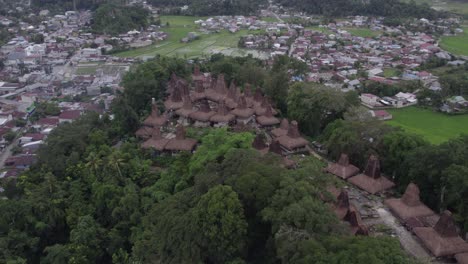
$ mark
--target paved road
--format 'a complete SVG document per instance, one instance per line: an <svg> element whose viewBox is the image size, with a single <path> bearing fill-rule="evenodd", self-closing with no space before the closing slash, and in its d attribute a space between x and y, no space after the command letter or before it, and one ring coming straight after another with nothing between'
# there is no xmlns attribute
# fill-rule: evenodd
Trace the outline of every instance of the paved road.
<svg viewBox="0 0 468 264"><path fill-rule="evenodd" d="M10 157L12 153L11 151L13 147L18 145L19 139L19 137L15 139L12 144L8 145L0 154L0 169L2 169L4 168L4 164L6 160Z"/></svg>

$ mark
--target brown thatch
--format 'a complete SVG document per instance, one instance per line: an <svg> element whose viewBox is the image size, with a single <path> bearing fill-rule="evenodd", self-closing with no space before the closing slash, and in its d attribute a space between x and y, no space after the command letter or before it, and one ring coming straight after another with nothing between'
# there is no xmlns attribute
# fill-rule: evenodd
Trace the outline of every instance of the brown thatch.
<svg viewBox="0 0 468 264"><path fill-rule="evenodd" d="M308 141L300 136L299 130L298 129L298 125L296 121L292 121L289 127L288 133L284 136L278 138L278 140L282 147L286 148L288 150L292 151L297 149L302 148L308 145Z"/></svg>
<svg viewBox="0 0 468 264"><path fill-rule="evenodd" d="M193 102L204 99L206 98L205 89L203 86L203 84L199 82L196 82L195 84L195 88L191 95L191 98Z"/></svg>
<svg viewBox="0 0 468 264"><path fill-rule="evenodd" d="M161 134L160 129L158 128L154 128L152 132L152 134L151 138L147 140L142 144L142 148L151 149L155 149L159 151L163 151L166 145L169 141L168 139L162 137Z"/></svg>
<svg viewBox="0 0 468 264"><path fill-rule="evenodd" d="M415 218L433 215L435 213L420 201L419 192L420 194L419 188L414 183L410 183L407 187L405 192L403 196L399 199L393 198L385 200L385 203L397 217L403 220L406 220L410 218Z"/></svg>
<svg viewBox="0 0 468 264"><path fill-rule="evenodd" d="M336 215L340 220L344 219L348 212L350 206L348 194L346 190L342 189L339 195L338 196L333 208L333 210Z"/></svg>
<svg viewBox="0 0 468 264"><path fill-rule="evenodd" d="M468 253L460 253L462 254L457 254L455 255L455 259L456 259L458 264L468 264Z"/></svg>
<svg viewBox="0 0 468 264"><path fill-rule="evenodd" d="M437 257L446 256L451 256L460 253L468 253L468 245L458 234L452 215L449 211L445 211L441 216L439 220L434 228L428 227L417 227L413 229L413 231L417 237L421 240L425 247L429 249L433 255Z"/></svg>
<svg viewBox="0 0 468 264"><path fill-rule="evenodd" d="M271 107L268 107L264 114L265 115L258 116L256 119L258 123L262 126L271 126L276 125L280 123L279 119L273 116Z"/></svg>
<svg viewBox="0 0 468 264"><path fill-rule="evenodd" d="M191 100L188 96L185 96L184 101L183 107L175 111L177 115L181 116L182 117L189 117L190 114L196 111L196 110L193 109L193 106Z"/></svg>
<svg viewBox="0 0 468 264"><path fill-rule="evenodd" d="M255 91L255 95L254 93L253 99L257 104L261 104L264 98L263 99L263 95L260 88L258 86Z"/></svg>
<svg viewBox="0 0 468 264"><path fill-rule="evenodd" d="M175 110L181 108L183 105L182 95L180 90L179 86L176 86L169 97L164 104L166 108L167 109L171 110Z"/></svg>
<svg viewBox="0 0 468 264"><path fill-rule="evenodd" d="M210 117L210 121L217 123L228 123L234 120L235 120L235 115L231 114L225 105L225 103L221 101L218 107L218 110L216 114Z"/></svg>
<svg viewBox="0 0 468 264"><path fill-rule="evenodd" d="M286 135L289 129L289 121L285 118L284 117L281 121L280 126L279 128L276 128L271 131L271 134L275 137L277 138L282 136Z"/></svg>
<svg viewBox="0 0 468 264"><path fill-rule="evenodd" d="M355 207L354 206L350 206L347 214L344 218L344 220L350 223L351 227L351 233L355 235L362 235L367 236L369 232L367 227L363 222L359 213Z"/></svg>
<svg viewBox="0 0 468 264"><path fill-rule="evenodd" d="M252 146L254 149L261 150L268 149L268 146L265 144L263 136L261 134L257 134L253 142L252 141Z"/></svg>
<svg viewBox="0 0 468 264"><path fill-rule="evenodd" d="M188 116L192 119L198 121L205 122L209 122L211 117L216 114L214 111L212 111L207 100L202 100L200 104L200 107L198 111L193 112Z"/></svg>
<svg viewBox="0 0 468 264"><path fill-rule="evenodd" d="M165 147L166 150L173 151L192 151L195 147L197 143L197 141L198 140L185 138L185 130L183 126L179 125L176 129L176 137L172 139L169 140Z"/></svg>
<svg viewBox="0 0 468 264"><path fill-rule="evenodd" d="M380 169L380 163L376 156L373 155L372 154L368 160L366 168L364 174L360 174L356 176L352 177L348 179L349 182L366 191L372 194L376 194L377 193L393 187L395 184L391 181L386 178L381 176Z"/></svg>
<svg viewBox="0 0 468 264"><path fill-rule="evenodd" d="M153 127L162 126L166 124L167 122L167 117L164 115L160 116L159 111L156 104L153 99L152 107L152 111L150 115L144 120L143 124L146 126Z"/></svg>
<svg viewBox="0 0 468 264"><path fill-rule="evenodd" d="M349 159L348 155L344 154L341 154L339 161L337 163L333 163L329 165L326 169L329 173L333 174L341 178L346 179L359 173L359 168L349 163Z"/></svg>
<svg viewBox="0 0 468 264"><path fill-rule="evenodd" d="M199 65L195 65L194 68L194 73L192 75L192 80L195 82L203 82L204 80L204 75L200 72L200 68Z"/></svg>
<svg viewBox="0 0 468 264"><path fill-rule="evenodd" d="M375 178L379 178L381 175L380 167L380 163L377 157L373 155L371 155L368 160L365 170L364 169L364 174L370 177Z"/></svg>
<svg viewBox="0 0 468 264"><path fill-rule="evenodd" d="M363 174L359 174L359 175L352 177L348 179L349 182L366 191L372 194L375 194L391 188L394 187L395 184L391 181L384 177L374 178L372 178L368 176Z"/></svg>
<svg viewBox="0 0 468 264"><path fill-rule="evenodd" d="M151 137L152 133L152 127L146 126L141 126L135 133L136 136L143 139L147 139Z"/></svg>
<svg viewBox="0 0 468 264"><path fill-rule="evenodd" d="M269 146L269 152L275 153L281 155L283 154L283 153L280 143L276 140L274 140Z"/></svg>
<svg viewBox="0 0 468 264"><path fill-rule="evenodd" d="M253 107L254 105L254 101L251 86L250 84L246 84L244 90L244 95L246 102L247 107Z"/></svg>
<svg viewBox="0 0 468 264"><path fill-rule="evenodd" d="M253 116L254 112L254 110L250 108L247 107L247 105L246 100L244 96L240 96L239 100L237 104L238 104L237 108L236 108L230 112L236 116L236 117L245 119L250 117Z"/></svg>
<svg viewBox="0 0 468 264"><path fill-rule="evenodd" d="M235 85L234 81L232 81L226 96L225 101L227 107L231 109L233 109L237 107L237 103L240 93L239 88Z"/></svg>

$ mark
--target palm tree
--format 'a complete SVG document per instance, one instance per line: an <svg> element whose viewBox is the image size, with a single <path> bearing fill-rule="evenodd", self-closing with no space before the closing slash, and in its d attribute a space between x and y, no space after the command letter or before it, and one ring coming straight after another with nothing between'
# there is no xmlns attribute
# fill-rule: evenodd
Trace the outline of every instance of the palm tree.
<svg viewBox="0 0 468 264"><path fill-rule="evenodd" d="M99 156L95 152L91 152L86 159L87 163L85 164L87 168L92 170L96 176L98 170L102 164L102 161Z"/></svg>
<svg viewBox="0 0 468 264"><path fill-rule="evenodd" d="M108 163L110 166L115 168L118 172L121 178L122 176L123 178L120 168L120 166L124 164L124 159L120 157L118 156L120 156L118 151L115 151L111 153L108 158Z"/></svg>

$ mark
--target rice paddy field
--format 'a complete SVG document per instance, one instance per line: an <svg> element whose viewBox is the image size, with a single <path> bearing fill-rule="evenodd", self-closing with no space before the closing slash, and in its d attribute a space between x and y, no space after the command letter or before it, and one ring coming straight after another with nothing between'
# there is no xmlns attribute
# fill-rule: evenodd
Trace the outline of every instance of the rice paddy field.
<svg viewBox="0 0 468 264"><path fill-rule="evenodd" d="M464 26L466 27L463 27L464 31L463 33L456 36L448 36L442 37L442 39L440 43L441 47L445 50L456 55L459 55L468 56L468 26Z"/></svg>
<svg viewBox="0 0 468 264"><path fill-rule="evenodd" d="M468 115L448 115L430 110L416 107L408 107L401 109L396 109L388 110L393 116L393 120L385 121L390 125L402 127L406 131L420 135L433 144L439 144L456 137L463 133L468 134Z"/></svg>
<svg viewBox="0 0 468 264"><path fill-rule="evenodd" d="M162 30L169 34L168 39L147 47L131 50L116 54L116 56L127 57L135 57L148 58L156 55L177 56L175 57L191 58L209 56L215 53L220 53L233 56L245 56L249 54L255 57L264 58L269 57L266 53L238 48L238 42L241 36L253 33L246 30L241 30L235 33L231 33L227 31L222 31L218 33L208 34L201 34L197 29L194 21L201 19L206 19L205 17L183 16L161 16L161 25L168 23L170 25ZM185 37L190 32L195 32L199 35L199 39L183 44L180 40Z"/></svg>
<svg viewBox="0 0 468 264"><path fill-rule="evenodd" d="M366 38L371 38L379 36L382 33L379 31L374 31L368 28L345 28L349 33L355 36Z"/></svg>
<svg viewBox="0 0 468 264"><path fill-rule="evenodd" d="M114 75L120 72L123 72L129 69L128 65L107 64L97 63L88 63L86 64L80 64L76 66L74 74L79 75L96 75L98 70L98 69L102 70L103 74L110 75Z"/></svg>

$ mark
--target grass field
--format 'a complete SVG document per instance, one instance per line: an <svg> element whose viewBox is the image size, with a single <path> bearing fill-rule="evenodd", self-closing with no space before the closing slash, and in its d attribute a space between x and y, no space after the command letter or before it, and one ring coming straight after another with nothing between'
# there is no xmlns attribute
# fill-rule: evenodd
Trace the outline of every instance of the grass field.
<svg viewBox="0 0 468 264"><path fill-rule="evenodd" d="M346 31L355 36L366 38L372 38L380 35L382 33L379 31L374 31L370 29L366 28L345 28Z"/></svg>
<svg viewBox="0 0 468 264"><path fill-rule="evenodd" d="M401 73L398 69L392 68L384 68L384 74L383 72L385 78L395 77L399 76Z"/></svg>
<svg viewBox="0 0 468 264"><path fill-rule="evenodd" d="M447 11L458 14L464 15L468 15L468 3L464 3L460 1L452 0L416 0L416 3L424 3L429 5L435 9L438 10L442 10ZM408 2L411 0L404 0Z"/></svg>
<svg viewBox="0 0 468 264"><path fill-rule="evenodd" d="M162 29L169 34L167 39L163 41L147 47L131 50L116 54L116 56L127 57L151 57L158 54L163 55L190 58L204 56L208 56L214 53L221 53L234 56L243 56L249 54L258 57L263 57L268 55L251 50L238 49L238 42L241 36L253 33L246 30L241 30L235 33L230 33L226 31L210 34L201 34L199 39L188 43L181 43L180 40L186 36L190 32L197 32L196 26L193 22L199 19L204 19L204 17L182 16L162 16L161 21L163 25L169 22L169 27Z"/></svg>
<svg viewBox="0 0 468 264"><path fill-rule="evenodd" d="M409 107L402 109L394 109L389 111L393 116L392 120L386 122L391 125L402 127L406 131L421 135L430 142L434 144L439 144L448 140L456 137L463 133L468 133L468 115L463 115L451 116L416 107Z"/></svg>
<svg viewBox="0 0 468 264"><path fill-rule="evenodd" d="M440 43L442 48L454 54L468 56L468 27L464 27L464 33L457 36L451 36L443 37L441 43Z"/></svg>

